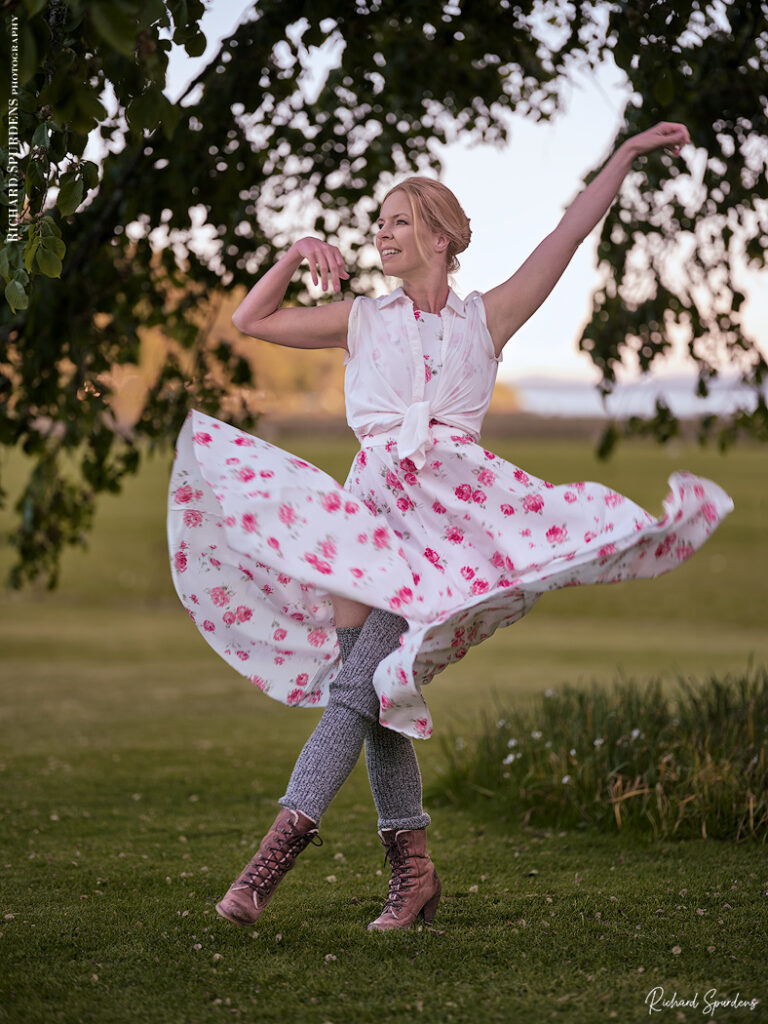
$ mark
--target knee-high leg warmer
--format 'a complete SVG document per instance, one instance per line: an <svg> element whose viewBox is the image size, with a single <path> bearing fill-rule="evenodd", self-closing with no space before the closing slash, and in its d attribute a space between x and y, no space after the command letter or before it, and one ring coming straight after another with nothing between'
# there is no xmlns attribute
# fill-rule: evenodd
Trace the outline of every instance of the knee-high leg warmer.
<svg viewBox="0 0 768 1024"><path fill-rule="evenodd" d="M372 685L372 677L379 662L396 648L408 625L402 617L373 608L361 630L360 635L338 675L330 687L328 706L299 756L292 773L286 793L279 801L280 805L301 812L317 823L322 815L356 764L366 735L372 724L377 724L379 701Z"/></svg>
<svg viewBox="0 0 768 1024"><path fill-rule="evenodd" d="M409 737L384 727L376 720L370 724L365 736L366 763L373 797L378 814L378 829L383 830L407 830L426 828L432 820L422 809L422 783L416 754L413 743ZM361 635L363 627L343 627L336 630L342 659L345 663Z"/></svg>

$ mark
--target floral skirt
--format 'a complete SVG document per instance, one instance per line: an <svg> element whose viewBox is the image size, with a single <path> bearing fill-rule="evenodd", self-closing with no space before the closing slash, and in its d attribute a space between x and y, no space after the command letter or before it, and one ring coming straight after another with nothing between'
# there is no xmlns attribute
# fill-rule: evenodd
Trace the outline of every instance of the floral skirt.
<svg viewBox="0 0 768 1024"><path fill-rule="evenodd" d="M438 673L496 630L521 618L544 592L567 586L654 577L676 567L698 549L734 505L728 495L713 482L684 473L673 474L662 517L657 519L624 496L593 481L554 486L503 460L454 428L435 426L435 443L421 469L398 457L395 436L365 439L343 487L318 468L266 442L201 413L191 411L179 436L169 495L168 535L173 577L178 595L207 642L231 665L265 693L291 706L325 705L329 684L340 669L331 595L338 595L401 614L410 624L399 648L378 665L373 682L380 699L380 723L414 737L429 737L432 723L420 689Z"/></svg>

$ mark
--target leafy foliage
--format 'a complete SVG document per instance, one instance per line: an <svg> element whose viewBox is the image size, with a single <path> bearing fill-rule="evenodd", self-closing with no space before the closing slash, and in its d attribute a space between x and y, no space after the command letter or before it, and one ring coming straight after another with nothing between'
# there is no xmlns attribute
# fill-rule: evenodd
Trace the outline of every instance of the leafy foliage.
<svg viewBox="0 0 768 1024"><path fill-rule="evenodd" d="M50 0L12 0L6 6L6 47L18 32L18 152L3 152L7 201L15 173L24 183L18 238L0 249L7 306L0 315L0 444L21 445L40 465L18 508L36 507L34 518L21 516L13 541L21 556L12 583L51 573L61 545L84 530L96 492L116 488L137 463L136 444L171 438L191 405L227 414L247 426L251 414L240 389L250 381L246 365L210 332L220 290L248 284L284 247L296 221L342 246L358 270L352 289L367 290L376 272L365 244L377 188L403 172L439 168L432 143L462 135L499 145L507 141L509 110L544 119L557 111L561 89L574 66L594 66L610 55L627 74L638 98L627 108L627 133L644 128L661 118L688 122L707 169L694 201L674 188L681 181L660 157L639 167L606 223L599 254L606 278L582 342L602 371L609 390L617 364L631 348L646 368L667 349L674 322L690 330L692 355L700 361L702 389L724 353L757 388L766 362L742 331L733 269L738 236L752 261L762 265L766 67L766 4L641 3L481 0L461 4L439 0L359 0L353 5L333 1L261 0L177 102L163 94L171 39L193 56L203 52L201 0ZM138 421L126 429L109 412L109 370L136 359L141 330L156 327L169 338L168 359ZM79 496L54 517L52 495L66 490L65 453L78 453L69 471ZM768 434L765 402L753 413L726 428ZM651 295L639 294L636 259L645 259L657 278ZM682 275L667 268L668 255L684 242L692 249ZM104 151L98 162L84 157L89 132ZM717 285L717 309L709 309L705 286ZM673 429L662 409L657 434ZM299 283L290 298L303 299Z"/></svg>

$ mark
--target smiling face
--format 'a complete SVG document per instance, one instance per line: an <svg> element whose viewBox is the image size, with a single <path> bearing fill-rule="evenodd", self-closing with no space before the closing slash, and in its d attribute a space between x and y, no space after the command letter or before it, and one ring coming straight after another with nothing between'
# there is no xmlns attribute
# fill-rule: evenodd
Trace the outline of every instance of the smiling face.
<svg viewBox="0 0 768 1024"><path fill-rule="evenodd" d="M423 270L434 259L440 259L440 248L445 245L423 227L417 232L409 198L405 192L396 190L387 196L381 208L378 223L378 233L375 240L385 274L405 279L415 271Z"/></svg>

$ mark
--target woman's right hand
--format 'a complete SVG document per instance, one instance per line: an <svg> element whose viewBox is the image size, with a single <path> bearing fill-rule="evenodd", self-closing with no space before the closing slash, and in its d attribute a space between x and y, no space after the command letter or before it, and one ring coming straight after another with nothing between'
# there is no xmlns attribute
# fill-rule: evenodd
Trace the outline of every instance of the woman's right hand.
<svg viewBox="0 0 768 1024"><path fill-rule="evenodd" d="M346 270L344 260L338 248L319 239L308 236L293 243L292 248L295 253L308 261L313 283L316 285L320 283L323 291L328 289L329 276L334 291L339 292L341 288L341 279L349 280L349 274Z"/></svg>

